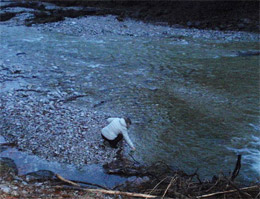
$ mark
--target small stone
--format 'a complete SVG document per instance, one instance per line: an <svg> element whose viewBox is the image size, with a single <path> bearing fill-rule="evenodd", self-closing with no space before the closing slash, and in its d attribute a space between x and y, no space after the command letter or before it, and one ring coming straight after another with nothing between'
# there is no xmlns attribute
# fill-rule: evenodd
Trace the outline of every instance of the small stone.
<svg viewBox="0 0 260 199"><path fill-rule="evenodd" d="M9 194L11 191L11 190L8 186L4 185L0 185L0 190L4 192L5 193Z"/></svg>
<svg viewBox="0 0 260 199"><path fill-rule="evenodd" d="M13 191L12 190L11 195L16 196L18 196L19 195L17 191Z"/></svg>

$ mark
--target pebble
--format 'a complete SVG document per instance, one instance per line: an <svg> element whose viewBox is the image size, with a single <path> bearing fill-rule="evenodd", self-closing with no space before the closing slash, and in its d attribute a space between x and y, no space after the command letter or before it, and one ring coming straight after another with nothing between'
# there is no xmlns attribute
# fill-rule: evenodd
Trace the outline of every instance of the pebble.
<svg viewBox="0 0 260 199"><path fill-rule="evenodd" d="M85 108L84 109L70 104L57 104L52 100L44 101L35 97L31 98L20 98L18 94L14 94L14 96L5 95L1 95L0 100L0 106L5 108L0 110L0 115L5 115L5 120L0 120L0 127L8 129L3 134L4 137L8 137L12 143L17 141L20 149L27 151L31 151L38 156L54 161L76 164L95 163L99 163L103 164L108 161L112 161L116 155L117 150L103 147L99 145L100 137L99 131L106 123L107 113L100 113L91 109ZM81 139L83 135L86 139ZM8 123L4 122L8 119Z"/></svg>
<svg viewBox="0 0 260 199"><path fill-rule="evenodd" d="M0 185L0 190L4 192L5 193L9 194L11 191L11 190L8 186L4 185Z"/></svg>

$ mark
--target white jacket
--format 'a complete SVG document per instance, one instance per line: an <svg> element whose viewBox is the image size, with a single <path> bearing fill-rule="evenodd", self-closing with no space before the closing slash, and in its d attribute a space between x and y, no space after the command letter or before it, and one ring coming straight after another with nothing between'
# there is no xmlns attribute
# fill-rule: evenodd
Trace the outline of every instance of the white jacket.
<svg viewBox="0 0 260 199"><path fill-rule="evenodd" d="M103 136L110 140L114 140L121 132L123 136L126 141L131 148L134 148L134 146L132 142L129 137L127 130L125 119L121 118L108 118L107 120L110 124L102 129L101 132Z"/></svg>

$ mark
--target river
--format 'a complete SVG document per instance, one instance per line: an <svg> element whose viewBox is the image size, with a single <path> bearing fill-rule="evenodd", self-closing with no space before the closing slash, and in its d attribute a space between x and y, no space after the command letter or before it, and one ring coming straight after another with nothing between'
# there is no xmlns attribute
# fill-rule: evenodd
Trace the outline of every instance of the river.
<svg viewBox="0 0 260 199"><path fill-rule="evenodd" d="M2 62L6 65L22 65L23 69L35 74L38 78L26 79L0 83L0 88L2 93L26 87L44 89L54 91L58 89L61 94L79 93L88 95L71 103L79 107L92 107L96 105L95 111L108 113L112 116L129 116L132 120L133 124L130 130L130 136L136 146L135 158L139 161L146 164L162 161L177 169L181 169L189 173L193 172L198 168L201 176L210 177L222 171L227 173L234 168L237 154L242 154L242 166L240 176L241 180L250 181L260 180L260 149L259 98L259 56L247 56L249 52L259 51L259 35L253 33L239 32L226 32L205 30L173 28L166 26L158 26L130 20L118 22L114 16L98 17L93 16L70 19L60 22L29 27L1 24L1 42L0 55Z"/></svg>

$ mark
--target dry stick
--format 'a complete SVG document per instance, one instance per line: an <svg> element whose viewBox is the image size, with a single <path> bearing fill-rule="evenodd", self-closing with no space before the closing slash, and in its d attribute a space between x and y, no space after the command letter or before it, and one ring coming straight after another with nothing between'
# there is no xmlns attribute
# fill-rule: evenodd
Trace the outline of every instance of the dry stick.
<svg viewBox="0 0 260 199"><path fill-rule="evenodd" d="M215 184L210 188L204 192L209 192L210 191L220 182L221 178L219 177Z"/></svg>
<svg viewBox="0 0 260 199"><path fill-rule="evenodd" d="M161 183L169 177L170 176L167 176L158 183L156 185L149 193L149 196Z"/></svg>
<svg viewBox="0 0 260 199"><path fill-rule="evenodd" d="M260 194L260 190L258 194L255 198L255 199L259 198Z"/></svg>
<svg viewBox="0 0 260 199"><path fill-rule="evenodd" d="M238 188L232 181L225 177L225 178L233 188L235 188L239 193L239 195L243 195L248 197L251 198L252 198L252 196L246 192L243 191Z"/></svg>
<svg viewBox="0 0 260 199"><path fill-rule="evenodd" d="M110 190L96 189L83 189L86 191L94 193L101 193L105 194L118 195L122 195L131 197L135 197L150 198L155 198L159 196L151 195L144 194L138 193L125 192L115 191Z"/></svg>
<svg viewBox="0 0 260 199"><path fill-rule="evenodd" d="M172 178L164 193L162 197L163 198L164 198L168 190L174 181L176 181L176 175L173 177Z"/></svg>
<svg viewBox="0 0 260 199"><path fill-rule="evenodd" d="M89 185L98 187L103 189L107 190L109 189L103 186L98 184L92 183L82 181L74 180L70 180L75 183L79 183Z"/></svg>
<svg viewBox="0 0 260 199"><path fill-rule="evenodd" d="M114 195L122 195L132 197L150 198L158 198L158 196L152 195L143 194L139 193L123 192L110 190L98 189L87 189L79 187L69 187L59 186L55 186L55 188L60 189L68 189L84 191L94 193L100 193Z"/></svg>
<svg viewBox="0 0 260 199"><path fill-rule="evenodd" d="M195 197L198 199L211 197L213 196L225 194L237 192L237 190L229 190L227 191L217 192L209 194L199 196ZM254 186L242 188L239 190L246 191L251 189L260 188L257 184L256 186Z"/></svg>
<svg viewBox="0 0 260 199"><path fill-rule="evenodd" d="M80 185L78 185L78 184L64 178L58 174L55 175L55 176L62 181L75 186L80 187Z"/></svg>

